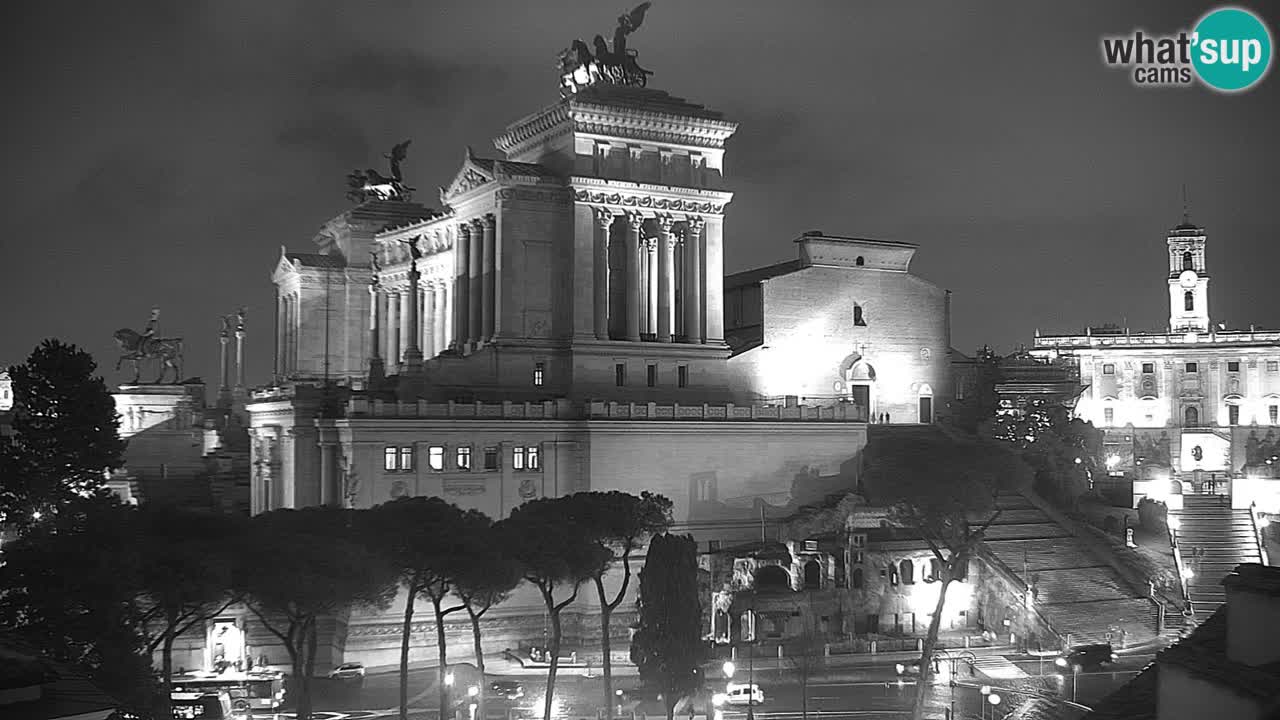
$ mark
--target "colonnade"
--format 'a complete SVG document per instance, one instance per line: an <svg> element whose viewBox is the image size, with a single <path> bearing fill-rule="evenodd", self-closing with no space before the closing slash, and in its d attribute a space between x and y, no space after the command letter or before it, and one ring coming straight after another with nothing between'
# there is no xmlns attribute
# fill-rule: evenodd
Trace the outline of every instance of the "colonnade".
<svg viewBox="0 0 1280 720"><path fill-rule="evenodd" d="M416 302L419 330L416 338L424 357L433 357L448 348L453 339L453 316L454 292L448 281L443 279L423 279L415 298L408 287L396 288L371 289L371 303L375 304L373 311L377 330L376 349L379 356L389 360L393 367L401 361L410 343L410 302Z"/></svg>
<svg viewBox="0 0 1280 720"><path fill-rule="evenodd" d="M594 331L597 338L634 341L705 343L707 339L708 246L704 234L705 220L697 215L678 220L670 215L647 215L637 212L618 213L606 208L595 208L594 269Z"/></svg>

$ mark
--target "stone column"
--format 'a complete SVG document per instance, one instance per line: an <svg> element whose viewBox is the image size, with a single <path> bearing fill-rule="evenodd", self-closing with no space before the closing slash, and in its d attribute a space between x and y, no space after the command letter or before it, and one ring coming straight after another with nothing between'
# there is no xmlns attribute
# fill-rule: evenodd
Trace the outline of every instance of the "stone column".
<svg viewBox="0 0 1280 720"><path fill-rule="evenodd" d="M471 238L468 267L469 287L470 296L468 300L469 313L466 339L473 344L478 344L482 336L483 308L483 288L482 273L483 251L483 224L481 220L472 220L471 225Z"/></svg>
<svg viewBox="0 0 1280 720"><path fill-rule="evenodd" d="M702 296L704 288L702 272L702 239L703 219L697 216L686 218L685 251L686 285L683 293L687 342L696 344L704 342L702 315Z"/></svg>
<svg viewBox="0 0 1280 720"><path fill-rule="evenodd" d="M395 290L388 290L387 295L388 306L387 311L387 331L386 331L388 350L386 354L388 363L394 368L400 355L400 338L399 334L400 320L399 293Z"/></svg>
<svg viewBox="0 0 1280 720"><path fill-rule="evenodd" d="M659 216L658 221L660 232L658 243L658 291L657 308L658 316L657 331L658 341L668 343L672 341L674 318L673 313L675 304L674 251L676 239L673 232L674 219L670 216Z"/></svg>
<svg viewBox="0 0 1280 720"><path fill-rule="evenodd" d="M219 342L220 340L220 374L219 401L227 391L229 386L228 349L229 335L224 325L224 329L220 331Z"/></svg>
<svg viewBox="0 0 1280 720"><path fill-rule="evenodd" d="M431 281L426 286L420 290L422 321L422 347L424 358L434 357L439 352L436 348L435 327L434 288Z"/></svg>
<svg viewBox="0 0 1280 720"><path fill-rule="evenodd" d="M456 345L456 331L454 323L456 318L455 301L456 288L446 284L440 288L443 301L443 340L442 349Z"/></svg>
<svg viewBox="0 0 1280 720"><path fill-rule="evenodd" d="M405 315L402 321L403 353L403 364L405 369L421 369L422 354L419 344L418 334L421 324L419 312L420 306L420 291L419 286L420 274L416 267L416 261L411 260L408 274L409 282L408 288L402 295L402 304L405 310Z"/></svg>
<svg viewBox="0 0 1280 720"><path fill-rule="evenodd" d="M235 329L236 345L236 381L235 386L236 390L240 391L244 389L244 367L243 360L244 340L246 332L244 321L244 311L242 308L237 314L237 324Z"/></svg>
<svg viewBox="0 0 1280 720"><path fill-rule="evenodd" d="M594 330L597 340L609 340L609 252L610 230L615 218L613 211L603 208L594 208L595 221L593 294L594 306Z"/></svg>
<svg viewBox="0 0 1280 720"><path fill-rule="evenodd" d="M486 214L481 221L483 242L481 263L482 283L482 320L481 339L486 342L491 340L494 334L495 322L496 280L495 227L496 222L494 214Z"/></svg>
<svg viewBox="0 0 1280 720"><path fill-rule="evenodd" d="M336 469L331 461L333 446L321 440L319 457L320 469L320 505L325 506L341 506L340 493L334 492Z"/></svg>
<svg viewBox="0 0 1280 720"><path fill-rule="evenodd" d="M380 318L379 307L381 300L381 295L376 284L371 284L369 288L370 300L370 362L368 383L372 387L380 383L384 376L385 371L380 346Z"/></svg>
<svg viewBox="0 0 1280 720"><path fill-rule="evenodd" d="M453 302L452 325L452 339L461 354L468 339L469 307L470 291L469 260L472 235L469 224L463 223L456 228L455 259L455 282L453 291L450 295Z"/></svg>
<svg viewBox="0 0 1280 720"><path fill-rule="evenodd" d="M640 340L640 314L641 302L640 273L640 233L644 218L638 213L627 213L626 260L627 287L626 308L626 339L635 342Z"/></svg>
<svg viewBox="0 0 1280 720"><path fill-rule="evenodd" d="M708 218L705 224L703 242L702 294L705 342L716 344L724 343L723 284L723 263L722 218Z"/></svg>
<svg viewBox="0 0 1280 720"><path fill-rule="evenodd" d="M285 318L284 320L285 306L282 297L277 290L276 304L277 308L276 319L276 348L274 368L274 375L278 378L283 375L283 361L285 353L284 349L285 327Z"/></svg>
<svg viewBox="0 0 1280 720"><path fill-rule="evenodd" d="M445 295L446 289L444 285L437 283L431 290L431 304L433 311L433 345L437 355L448 347L448 340L446 322L446 308Z"/></svg>
<svg viewBox="0 0 1280 720"><path fill-rule="evenodd" d="M647 286L646 309L646 333L650 336L656 336L658 331L659 301L659 278L660 272L658 267L659 257L659 245L658 238L646 238L645 245L647 256L647 269L646 282Z"/></svg>
<svg viewBox="0 0 1280 720"><path fill-rule="evenodd" d="M295 307L295 302L293 294L288 294L285 299L286 335L285 348L284 371L287 376L295 371L295 320L296 316Z"/></svg>

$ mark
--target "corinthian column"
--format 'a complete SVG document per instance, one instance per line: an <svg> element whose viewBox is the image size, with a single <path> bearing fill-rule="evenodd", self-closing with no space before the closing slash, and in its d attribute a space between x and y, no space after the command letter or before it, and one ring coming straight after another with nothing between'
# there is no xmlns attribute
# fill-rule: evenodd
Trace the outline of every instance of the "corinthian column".
<svg viewBox="0 0 1280 720"><path fill-rule="evenodd" d="M446 314L445 289L444 285L437 283L431 289L431 306L433 310L433 346L437 355L447 347L448 341L446 331Z"/></svg>
<svg viewBox="0 0 1280 720"><path fill-rule="evenodd" d="M482 273L483 251L483 223L479 220L472 220L471 225L471 238L468 265L469 289L470 296L468 302L469 310L467 340L473 344L478 343L482 336L483 308L483 290Z"/></svg>
<svg viewBox="0 0 1280 720"><path fill-rule="evenodd" d="M482 321L481 340L488 341L492 339L495 327L496 275L495 233L496 220L494 214L486 214L481 222L483 240L481 269L482 275Z"/></svg>
<svg viewBox="0 0 1280 720"><path fill-rule="evenodd" d="M396 366L399 356L399 334L400 316L399 295L397 291L387 290L387 330L385 334L387 341L387 360L392 369Z"/></svg>
<svg viewBox="0 0 1280 720"><path fill-rule="evenodd" d="M640 319L641 301L640 272L640 232L644 219L639 213L628 213L626 217L627 223L626 250L626 268L627 286L626 309L626 339L635 342L640 341Z"/></svg>
<svg viewBox="0 0 1280 720"><path fill-rule="evenodd" d="M376 388L384 376L384 366L380 348L379 305L381 301L377 275L375 274L369 288L370 300L370 344L371 352L368 382L371 388Z"/></svg>
<svg viewBox="0 0 1280 720"><path fill-rule="evenodd" d="M595 208L595 233L593 251L594 276L593 284L594 330L596 338L602 340L609 340L609 320L608 316L609 300L609 251L610 229L615 219L614 212L604 208Z"/></svg>
<svg viewBox="0 0 1280 720"><path fill-rule="evenodd" d="M653 337L657 335L658 317L658 270L657 266L658 256L658 245L657 238L646 238L644 242L645 262L645 299L643 324L647 335Z"/></svg>
<svg viewBox="0 0 1280 720"><path fill-rule="evenodd" d="M696 344L704 342L704 327L702 315L704 284L702 272L702 232L704 224L702 218L694 216L686 219L685 250L686 286L683 294L685 323L687 342Z"/></svg>
<svg viewBox="0 0 1280 720"><path fill-rule="evenodd" d="M455 260L455 283L451 297L453 301L452 328L453 343L457 346L460 355L463 351L469 335L468 328L470 313L468 305L470 297L469 263L472 234L469 224L464 223L457 226L454 252Z"/></svg>
<svg viewBox="0 0 1280 720"><path fill-rule="evenodd" d="M658 317L657 330L658 342L671 343L674 320L673 312L675 304L674 259L674 248L676 240L673 231L674 219L670 216L659 216L658 221L660 232L658 240L658 292L657 307Z"/></svg>

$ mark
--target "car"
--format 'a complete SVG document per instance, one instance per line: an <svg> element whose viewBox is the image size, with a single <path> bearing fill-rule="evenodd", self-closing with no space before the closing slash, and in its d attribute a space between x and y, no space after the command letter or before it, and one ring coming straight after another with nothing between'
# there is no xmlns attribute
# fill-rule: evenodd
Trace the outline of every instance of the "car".
<svg viewBox="0 0 1280 720"><path fill-rule="evenodd" d="M524 686L514 681L493 681L490 686L490 694L495 697L499 697L509 700L515 700L521 698L525 695L525 691Z"/></svg>
<svg viewBox="0 0 1280 720"><path fill-rule="evenodd" d="M351 682L362 683L366 674L366 670L362 663L356 662L350 662L339 665L333 669L329 675L330 679L346 682Z"/></svg>
<svg viewBox="0 0 1280 720"><path fill-rule="evenodd" d="M758 684L745 684L729 683L726 687L724 702L730 706L761 705L765 702L765 695Z"/></svg>
<svg viewBox="0 0 1280 720"><path fill-rule="evenodd" d="M1055 660L1055 664L1059 667L1069 669L1074 672L1100 668L1105 665L1113 664L1119 659L1109 642L1075 646L1066 651Z"/></svg>
<svg viewBox="0 0 1280 720"><path fill-rule="evenodd" d="M217 692L173 692L169 698L173 720L249 720L248 710L238 710L234 708L229 694L225 691Z"/></svg>

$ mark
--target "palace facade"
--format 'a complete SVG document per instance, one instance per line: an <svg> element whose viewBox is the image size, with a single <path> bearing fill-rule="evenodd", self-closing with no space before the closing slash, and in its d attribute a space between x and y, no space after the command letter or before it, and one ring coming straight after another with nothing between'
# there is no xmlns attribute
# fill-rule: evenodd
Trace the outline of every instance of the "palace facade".
<svg viewBox="0 0 1280 720"><path fill-rule="evenodd" d="M1230 495L1233 506L1246 508L1256 502L1261 512L1280 512L1280 481L1275 460L1280 449L1280 330L1230 329L1211 320L1208 294L1209 274L1206 231L1185 219L1167 235L1167 272L1165 276L1169 306L1168 326L1161 332L1136 332L1114 327L1087 330L1083 335L1036 335L1032 353L1043 360L1078 370L1080 384L1087 386L1076 406L1076 415L1105 430L1108 468L1115 474L1133 474L1135 503L1145 496L1181 508L1181 494L1196 492Z"/></svg>

